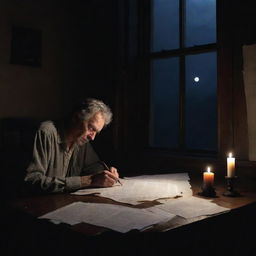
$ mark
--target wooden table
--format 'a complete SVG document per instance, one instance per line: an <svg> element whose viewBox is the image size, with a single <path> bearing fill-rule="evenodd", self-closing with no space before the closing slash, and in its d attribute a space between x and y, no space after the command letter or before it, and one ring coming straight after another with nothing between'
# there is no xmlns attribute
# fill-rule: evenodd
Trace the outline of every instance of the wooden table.
<svg viewBox="0 0 256 256"><path fill-rule="evenodd" d="M38 240L33 237L34 232L38 233L41 227L48 227L49 229L43 228L41 239L44 241L44 245L49 243L46 247L51 249L56 246L54 242L49 242L47 238L51 232L56 233L56 237L61 237L56 243L61 243L65 249L61 250L62 254L76 249L80 251L84 247L91 252L104 253L104 247L106 244L113 249L113 244L117 244L117 247L126 247L130 244L132 245L127 252L134 254L156 254L164 250L160 245L163 243L166 250L175 251L188 250L189 253L197 250L197 246L202 249L210 249L206 255L214 255L215 250L212 243L218 244L214 245L230 252L233 248L235 253L240 249L239 243L235 244L231 247L229 240L235 240L248 248L242 250L254 250L254 243L250 242L250 238L247 233L245 235L245 230L256 228L255 220L256 212L256 190L254 186L245 182L238 184L237 189L242 195L238 197L227 197L222 195L226 188L225 179L214 183L217 196L211 199L218 205L232 209L231 212L194 222L187 225L175 226L171 223L167 223L155 226L145 232L132 231L125 234L121 234L104 228L82 223L72 226L64 224L58 225L51 224L45 220L38 220L37 217L76 201L104 203L111 203L123 205L128 205L116 202L110 199L93 196L82 196L67 194L57 194L25 197L16 199L8 202L8 206L11 213L9 217L13 223L13 218L22 215L22 219L18 223L19 229L24 229L28 228L30 232L26 231L24 239L27 240L26 236L33 240L36 248L38 247ZM194 175L190 175L193 195L200 197L198 194L201 190L202 181L200 176ZM131 207L143 208L158 204L157 200L152 202L148 202ZM13 229L17 230L15 225L10 225L8 232L11 234ZM19 238L15 237L17 239L21 239L21 233ZM162 233L161 231L170 229ZM61 236L65 233L65 238Z"/></svg>

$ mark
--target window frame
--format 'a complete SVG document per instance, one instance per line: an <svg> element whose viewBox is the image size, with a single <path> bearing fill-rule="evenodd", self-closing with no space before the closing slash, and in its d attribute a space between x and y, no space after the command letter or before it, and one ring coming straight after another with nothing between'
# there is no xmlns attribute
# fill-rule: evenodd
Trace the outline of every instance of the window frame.
<svg viewBox="0 0 256 256"><path fill-rule="evenodd" d="M148 141L147 145L150 150L159 151L167 151L175 154L204 155L216 156L218 152L218 148L216 151L200 150L190 150L186 149L185 144L185 123L184 125L185 117L185 56L189 55L193 55L210 52L216 52L217 58L217 70L218 68L218 8L218 0L216 0L216 42L214 43L200 45L189 47L184 47L185 29L185 10L184 12L185 4L185 0L180 0L179 7L179 15L180 37L179 39L180 43L180 47L177 49L165 50L157 52L151 52L151 44L152 36L151 31L152 25L151 21L152 17L152 0L151 0L148 8L149 12L149 20L148 29L149 33L148 58L148 79L149 88L151 87L150 75L150 71L151 61L154 60L175 57L179 57L180 73L179 77L180 83L180 113L179 111L180 119L179 127L180 132L179 141L179 149L174 150L172 149L164 149L152 147L149 144L150 138L150 134L148 134ZM216 124L217 132L217 137L219 141L219 133L218 124ZM149 119L148 126L149 128L150 122L150 110L148 114ZM217 103L218 101L218 83L217 85ZM218 119L218 109L216 109ZM218 74L217 76L217 82L218 80ZM149 95L151 93L149 89Z"/></svg>

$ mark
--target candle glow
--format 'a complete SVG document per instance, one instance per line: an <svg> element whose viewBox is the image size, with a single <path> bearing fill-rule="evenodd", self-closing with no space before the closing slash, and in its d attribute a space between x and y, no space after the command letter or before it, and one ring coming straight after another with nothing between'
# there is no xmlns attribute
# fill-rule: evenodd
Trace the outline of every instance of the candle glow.
<svg viewBox="0 0 256 256"><path fill-rule="evenodd" d="M207 171L206 170L203 174L203 180L206 187L212 187L214 182L214 174L215 173L211 172L210 166L209 168L208 166Z"/></svg>
<svg viewBox="0 0 256 256"><path fill-rule="evenodd" d="M229 153L229 157L227 159L227 177L234 177L235 175L235 159L232 155L232 153Z"/></svg>

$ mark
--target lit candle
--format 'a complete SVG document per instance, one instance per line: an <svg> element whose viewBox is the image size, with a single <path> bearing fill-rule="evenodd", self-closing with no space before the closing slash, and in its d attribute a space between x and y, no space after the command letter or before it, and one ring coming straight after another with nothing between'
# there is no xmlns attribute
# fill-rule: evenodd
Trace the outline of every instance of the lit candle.
<svg viewBox="0 0 256 256"><path fill-rule="evenodd" d="M232 157L232 153L229 153L229 157L227 159L227 177L234 177L235 175L235 159L236 158Z"/></svg>
<svg viewBox="0 0 256 256"><path fill-rule="evenodd" d="M207 171L206 170L203 174L204 185L207 187L211 187L213 186L214 178L214 173L210 171L210 166L209 168L208 166Z"/></svg>

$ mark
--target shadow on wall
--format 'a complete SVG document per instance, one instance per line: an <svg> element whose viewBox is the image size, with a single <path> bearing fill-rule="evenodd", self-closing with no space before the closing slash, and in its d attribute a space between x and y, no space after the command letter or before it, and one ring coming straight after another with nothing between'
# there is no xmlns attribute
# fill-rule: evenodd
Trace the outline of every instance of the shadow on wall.
<svg viewBox="0 0 256 256"><path fill-rule="evenodd" d="M22 194L23 181L25 173L25 170L32 156L32 149L35 133L40 122L41 121L30 118L15 118L6 118L0 119L0 152L1 174L1 194L4 195L4 198L12 198L21 196Z"/></svg>

